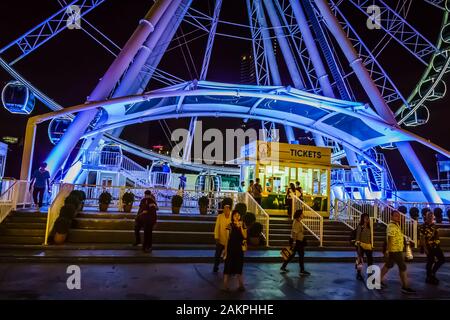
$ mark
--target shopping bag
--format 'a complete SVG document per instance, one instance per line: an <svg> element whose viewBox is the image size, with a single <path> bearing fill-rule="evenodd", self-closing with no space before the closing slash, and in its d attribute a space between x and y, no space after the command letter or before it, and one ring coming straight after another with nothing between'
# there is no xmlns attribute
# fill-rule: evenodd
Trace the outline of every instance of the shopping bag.
<svg viewBox="0 0 450 320"><path fill-rule="evenodd" d="M287 261L290 256L291 256L293 251L291 247L287 247L283 248L280 252L280 254L283 260L286 261Z"/></svg>

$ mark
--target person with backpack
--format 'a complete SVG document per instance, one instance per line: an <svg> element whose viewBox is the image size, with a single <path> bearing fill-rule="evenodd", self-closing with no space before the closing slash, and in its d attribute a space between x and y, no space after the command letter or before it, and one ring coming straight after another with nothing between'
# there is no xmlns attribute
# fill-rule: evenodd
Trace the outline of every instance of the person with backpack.
<svg viewBox="0 0 450 320"><path fill-rule="evenodd" d="M252 193L253 197L258 204L261 205L262 201L262 194L263 190L261 185L260 184L260 179L258 178L256 178L255 182L252 187Z"/></svg>
<svg viewBox="0 0 450 320"><path fill-rule="evenodd" d="M365 255L367 259L367 265L369 266L373 265L373 251L372 236L370 224L370 219L368 213L363 213L360 218L360 222L356 229L355 240L355 245L357 249L357 280L363 280L363 277L361 273Z"/></svg>
<svg viewBox="0 0 450 320"><path fill-rule="evenodd" d="M387 228L387 235L386 246L384 249L386 258L386 262L381 271L381 284L382 288L386 287L384 280L389 270L397 263L400 275L400 279L402 284L401 292L405 294L413 294L417 292L409 287L407 273L406 274L407 267L405 263L404 254L404 236L401 230L400 223L401 215L399 211L393 211L391 214L391 220Z"/></svg>
<svg viewBox="0 0 450 320"><path fill-rule="evenodd" d="M420 248L421 252L426 254L427 258L426 271L426 283L437 285L439 281L436 277L436 273L441 266L445 263L444 255L440 246L440 242L438 229L434 222L434 212L428 211L425 216L425 222L421 225L419 229L420 243Z"/></svg>
<svg viewBox="0 0 450 320"><path fill-rule="evenodd" d="M154 197L151 192L152 191L147 190L144 194L144 198L141 200L137 216L135 220L135 240L134 246L138 246L141 242L140 234L140 230L144 228L144 234L143 251L149 254L152 250L152 233L155 225L157 221L157 213L158 207Z"/></svg>
<svg viewBox="0 0 450 320"><path fill-rule="evenodd" d="M302 276L311 275L308 271L305 270L304 262L304 258L305 246L307 245L304 233L304 230L302 222L303 214L303 210L299 208L294 214L294 219L292 227L290 242L292 249L292 253L283 264L280 269L280 273L286 273L290 271L286 268L289 262L294 258L297 252L299 258L299 266L300 270L299 275Z"/></svg>

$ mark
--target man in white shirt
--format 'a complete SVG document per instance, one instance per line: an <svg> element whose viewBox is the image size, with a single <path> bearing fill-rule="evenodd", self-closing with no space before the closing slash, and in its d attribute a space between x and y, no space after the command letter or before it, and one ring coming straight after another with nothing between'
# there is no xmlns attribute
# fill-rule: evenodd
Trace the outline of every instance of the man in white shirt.
<svg viewBox="0 0 450 320"><path fill-rule="evenodd" d="M216 243L215 261L214 264L213 272L218 272L220 262L222 253L228 241L229 231L227 228L231 222L231 207L228 205L224 205L223 213L218 215L216 221L214 235Z"/></svg>

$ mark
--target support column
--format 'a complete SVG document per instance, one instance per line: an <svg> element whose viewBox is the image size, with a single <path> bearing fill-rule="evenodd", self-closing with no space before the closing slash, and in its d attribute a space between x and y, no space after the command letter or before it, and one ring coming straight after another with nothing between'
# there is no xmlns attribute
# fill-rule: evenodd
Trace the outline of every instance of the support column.
<svg viewBox="0 0 450 320"><path fill-rule="evenodd" d="M30 118L27 123L25 136L24 147L22 158L21 167L20 179L29 181L31 178L32 163L33 161L34 149L36 130L36 124L33 120L33 118Z"/></svg>
<svg viewBox="0 0 450 320"><path fill-rule="evenodd" d="M277 62L275 57L274 50L270 37L270 33L268 29L268 25L266 20L262 6L261 0L255 0L254 4L256 8L257 19L260 26L264 47L264 51L267 61L270 72L270 75L272 80L272 84L276 86L281 86L282 84Z"/></svg>
<svg viewBox="0 0 450 320"><path fill-rule="evenodd" d="M324 64L323 63L322 59L311 30L308 24L308 21L305 13L299 1L294 0L290 0L291 7L295 17L305 45L307 49L321 88L325 96L332 98L336 98ZM359 180L361 172L356 153L345 147L344 148L347 160L350 166L357 166L357 168L351 170L355 173L354 175ZM363 194L362 190L359 191Z"/></svg>
<svg viewBox="0 0 450 320"><path fill-rule="evenodd" d="M398 126L393 113L388 106L371 78L369 73L363 64L361 59L356 52L337 19L333 14L328 4L325 0L314 0L325 21L328 28L335 38L364 89L377 112L386 122L394 126ZM442 200L435 189L431 181L416 155L409 142L403 142L396 144L409 169L418 183L428 202L438 203L442 203Z"/></svg>
<svg viewBox="0 0 450 320"><path fill-rule="evenodd" d="M158 22L166 9L170 5L171 1L167 0L160 0L154 4L146 16L139 25L120 53L106 72L88 99L89 102L103 100L107 98L123 74L138 51L149 35L154 31L154 27ZM90 124L97 114L97 110L81 112L75 117L73 122L62 137L60 141L52 150L47 160L49 170L53 178L57 171L68 157Z"/></svg>
<svg viewBox="0 0 450 320"><path fill-rule="evenodd" d="M291 50L289 44L287 40L281 23L278 16L274 5L272 0L263 0L266 8L272 25L283 55L284 59L295 88L300 89L304 89L305 87L303 82L299 71L296 66L296 62Z"/></svg>

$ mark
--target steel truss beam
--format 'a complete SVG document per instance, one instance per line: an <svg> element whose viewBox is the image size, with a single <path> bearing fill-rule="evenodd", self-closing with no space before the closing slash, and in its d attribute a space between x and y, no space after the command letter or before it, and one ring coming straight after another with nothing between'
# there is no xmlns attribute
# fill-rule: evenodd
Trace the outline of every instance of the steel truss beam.
<svg viewBox="0 0 450 320"><path fill-rule="evenodd" d="M351 3L369 18L373 18L369 13L368 8L373 5L377 5L381 8L380 17L380 27L401 45L420 61L427 66L431 55L439 51L437 47L425 37L398 13L393 9L383 0L347 0Z"/></svg>
<svg viewBox="0 0 450 320"><path fill-rule="evenodd" d="M362 62L368 71L375 84L381 93L386 103L391 104L395 102L401 101L403 104L408 105L407 101L395 84L364 42L340 10L334 3L332 0L330 2L330 7L335 16L339 18L339 21L347 37L351 42ZM348 77L354 74L354 70L346 74L345 77Z"/></svg>
<svg viewBox="0 0 450 320"><path fill-rule="evenodd" d="M308 80L309 88L313 92L318 94L321 90L319 80L316 75L312 61L307 49L304 43L303 38L299 30L298 25L296 25L295 19L289 0L274 1L277 8L281 14L282 21L284 26L287 30L287 34L290 39L297 57L300 61L301 65L303 66L303 70L307 80Z"/></svg>
<svg viewBox="0 0 450 320"><path fill-rule="evenodd" d="M250 28L252 36L253 58L255 66L256 80L257 84L260 85L266 86L271 84L270 73L266 55L264 49L264 41L270 39L263 39L262 28L259 22L258 15L258 9L256 1L246 0L248 14L249 18Z"/></svg>
<svg viewBox="0 0 450 320"><path fill-rule="evenodd" d="M71 2L56 13L23 35L0 50L0 55L6 56L11 55L8 59L10 65L13 65L44 44L62 31L67 28L68 22L71 17L70 11L69 10L70 6L77 5L80 9L80 18L81 18L106 1L104 0L76 0Z"/></svg>

